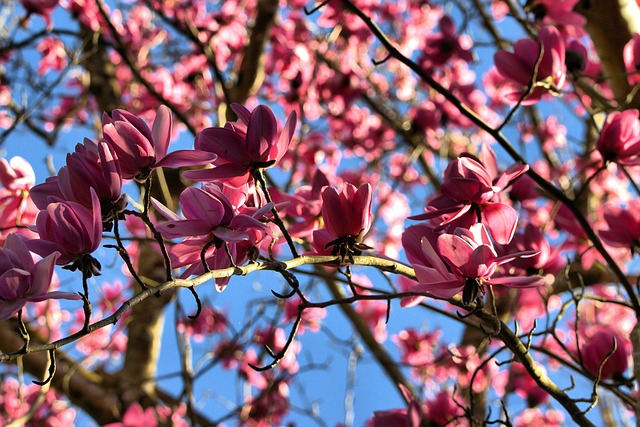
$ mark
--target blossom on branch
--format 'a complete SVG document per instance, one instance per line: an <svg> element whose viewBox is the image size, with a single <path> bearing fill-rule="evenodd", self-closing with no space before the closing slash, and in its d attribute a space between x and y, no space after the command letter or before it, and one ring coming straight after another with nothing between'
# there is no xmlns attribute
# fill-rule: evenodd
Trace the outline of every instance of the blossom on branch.
<svg viewBox="0 0 640 427"><path fill-rule="evenodd" d="M326 253L329 248L332 255L340 255L343 261L345 257L350 258L354 255L358 255L362 250L371 249L362 243L362 239L370 229L373 217L371 210L372 200L372 188L368 183L358 188L346 182L339 193L334 187L325 187L322 191L322 212L325 228L313 232L313 245L318 253Z"/></svg>
<svg viewBox="0 0 640 427"><path fill-rule="evenodd" d="M33 257L22 238L14 233L8 236L4 245L0 250L0 321L8 319L20 310L28 302L38 302L50 299L80 299L79 294L58 291L48 292L52 279L55 264L60 255L57 251L34 263Z"/></svg>
<svg viewBox="0 0 640 427"><path fill-rule="evenodd" d="M620 112L613 112L608 115L602 128L596 143L596 148L601 155L604 162L614 162L623 165L636 165L640 164L640 121L639 117L640 111L636 109L631 109Z"/></svg>
<svg viewBox="0 0 640 427"><path fill-rule="evenodd" d="M509 287L520 287L539 286L544 284L544 278L537 276L514 277L510 276L496 277L496 271L499 266L518 258L537 255L537 251L518 252L498 257L484 224L475 224L468 229L458 228L451 234L442 234L437 237L435 248L432 243L434 236L414 236L409 239L403 236L403 242L412 242L404 248L413 254L408 258L416 260L422 259L427 262L412 262L419 284L408 287L410 292L425 292L440 298L450 298L462 291L463 304L468 305L474 302L481 303L481 295L485 292L484 285L501 285ZM421 253L416 253L417 248L414 243L419 237ZM417 231L411 227L404 233Z"/></svg>
<svg viewBox="0 0 640 427"><path fill-rule="evenodd" d="M69 268L73 270L77 268L92 275L99 275L100 263L89 255L98 248L101 241L102 233L102 220L100 212L100 204L95 191L91 187L90 192L92 204L91 210L76 202L64 201L51 203L37 215L35 229L41 238L27 241L28 248L42 256L47 256L56 251L61 254L56 263L60 265L72 264Z"/></svg>
<svg viewBox="0 0 640 427"><path fill-rule="evenodd" d="M513 238L517 224L518 214L512 207L505 203L502 192L517 178L528 170L528 165L514 165L504 172L498 173L497 162L494 152L485 145L479 159L465 153L449 164L444 173L444 179L441 189L442 195L432 200L426 208L427 213L409 218L414 220L431 219L436 220L438 226L449 232L453 232L457 227L468 228L478 222L483 223L498 244L507 244Z"/></svg>
<svg viewBox="0 0 640 427"><path fill-rule="evenodd" d="M545 26L539 32L537 41L529 39L521 39L514 44L514 53L501 50L494 54L495 66L500 74L515 84L512 92L507 95L512 102L516 102L525 95L522 105L531 105L537 103L546 93L559 94L566 78L565 53L565 45L560 33L555 27ZM536 66L542 48L542 56L536 68ZM533 78L533 88L528 89Z"/></svg>
<svg viewBox="0 0 640 427"><path fill-rule="evenodd" d="M240 206L235 207L223 191L226 190L238 194L241 190L206 182L202 189L189 186L180 196L180 202L185 219L181 218L157 201L152 200L155 207L168 220L157 225L157 229L167 238L187 238L171 248L170 253L173 267L191 266L184 272L183 277L203 273L205 269L201 262L203 258L213 260L211 264L207 261L207 269L217 269L230 267L234 263L241 263L246 260L249 251L270 234L270 228L259 220L269 213L273 204L269 203L257 210L245 210L251 214L240 213ZM216 280L220 291L228 281L228 278ZM243 200L247 197L240 195L234 199Z"/></svg>
<svg viewBox="0 0 640 427"><path fill-rule="evenodd" d="M238 104L232 104L231 108L238 115L238 120L234 122L229 122L223 127L213 127L205 129L197 135L194 143L196 148L210 153L214 153L217 157L211 169L187 171L183 174L186 178L196 181L207 181L222 180L229 185L235 187L239 187L250 181L250 174L254 171L274 166L285 154L292 140L296 126L297 118L295 111L290 114L282 130L278 132L278 123L271 109L264 105L260 105L251 111Z"/></svg>
<svg viewBox="0 0 640 427"><path fill-rule="evenodd" d="M215 160L215 155L197 150L179 150L168 154L169 146L172 134L172 112L167 106L159 106L157 113L151 130L142 119L124 110L114 110L110 116L104 113L102 120L104 139L116 154L119 161L123 179L136 179L142 181L146 180L152 170L161 167L182 167L203 165Z"/></svg>

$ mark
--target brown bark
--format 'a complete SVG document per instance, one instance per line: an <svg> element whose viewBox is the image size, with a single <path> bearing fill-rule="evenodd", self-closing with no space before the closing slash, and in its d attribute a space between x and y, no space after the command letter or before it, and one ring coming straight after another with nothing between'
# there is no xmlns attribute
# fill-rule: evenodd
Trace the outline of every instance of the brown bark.
<svg viewBox="0 0 640 427"><path fill-rule="evenodd" d="M626 105L636 108L640 106L640 97L636 94L630 97L631 89L627 80L625 67L623 59L623 49L634 33L640 33L640 10L635 0L582 0L576 6L575 10L587 18L585 28L593 41L602 65L603 71L619 103L626 109Z"/></svg>

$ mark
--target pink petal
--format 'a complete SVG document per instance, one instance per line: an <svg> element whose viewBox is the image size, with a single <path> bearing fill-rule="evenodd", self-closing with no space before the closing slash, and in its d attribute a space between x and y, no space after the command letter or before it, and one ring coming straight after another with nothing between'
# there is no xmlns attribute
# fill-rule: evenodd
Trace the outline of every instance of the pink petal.
<svg viewBox="0 0 640 427"><path fill-rule="evenodd" d="M197 150L178 150L167 155L154 165L157 167L162 167L175 168L182 167L199 166L211 163L217 159L216 155L209 152Z"/></svg>
<svg viewBox="0 0 640 427"><path fill-rule="evenodd" d="M492 236L497 243L504 245L508 244L514 236L518 218L518 213L511 206L501 203L492 203L483 205L482 210L482 221L490 231Z"/></svg>
<svg viewBox="0 0 640 427"><path fill-rule="evenodd" d="M247 150L250 155L252 160L263 161L272 160L274 159L268 159L268 155L271 148L276 140L277 134L277 121L272 111L268 106L260 105L252 111L250 120L248 126L246 140L246 144Z"/></svg>
<svg viewBox="0 0 640 427"><path fill-rule="evenodd" d="M152 138L155 148L155 158L158 160L164 159L167 153L172 134L172 114L170 109L166 105L161 105L157 110L152 129Z"/></svg>
<svg viewBox="0 0 640 427"><path fill-rule="evenodd" d="M240 135L227 128L207 128L202 131L196 136L194 144L195 148L201 150L217 154L220 159L225 160L233 164L242 165L249 165L253 159L245 146L245 139Z"/></svg>

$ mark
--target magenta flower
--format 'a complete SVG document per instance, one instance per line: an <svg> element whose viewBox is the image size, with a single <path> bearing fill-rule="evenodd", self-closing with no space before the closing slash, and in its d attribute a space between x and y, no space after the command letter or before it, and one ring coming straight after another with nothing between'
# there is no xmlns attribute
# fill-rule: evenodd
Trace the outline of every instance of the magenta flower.
<svg viewBox="0 0 640 427"><path fill-rule="evenodd" d="M50 299L80 299L79 294L58 291L48 292L52 279L55 264L60 255L57 251L36 262L21 238L16 233L8 235L4 245L0 250L0 321L8 319L20 310L28 302L38 302Z"/></svg>
<svg viewBox="0 0 640 427"><path fill-rule="evenodd" d="M495 65L498 71L502 76L516 84L513 93L506 95L512 102L516 102L526 93L535 70L535 66L540 52L540 44L544 49L541 61L538 67L532 92L523 100L522 105L531 105L536 103L547 93L558 94L566 79L565 54L565 46L561 34L555 27L545 26L539 32L537 41L529 39L521 39L515 43L513 53L502 50L495 53L494 58Z"/></svg>
<svg viewBox="0 0 640 427"><path fill-rule="evenodd" d="M368 183L358 188L351 184L345 183L340 194L334 187L325 187L322 192L322 212L325 228L321 230L316 230L313 234L313 245L317 252L322 253L332 246L331 254L340 255L343 259L359 253L363 250L371 248L361 243L363 237L370 229L373 217L371 210L372 200L372 188Z"/></svg>
<svg viewBox="0 0 640 427"><path fill-rule="evenodd" d="M114 110L110 117L105 113L103 117L103 128L104 140L116 154L119 161L123 179L129 179L146 180L152 170L161 167L179 167L203 165L215 160L215 155L197 150L180 150L167 154L172 134L172 114L167 106L159 106L152 129L140 118L124 110Z"/></svg>
<svg viewBox="0 0 640 427"><path fill-rule="evenodd" d="M629 350L629 342L616 333L607 329L602 328L596 332L590 340L582 347L581 352L582 357L585 368L595 376L598 372L598 370L605 358L614 348L614 339L615 341L615 350L601 367L601 379L621 379L628 366Z"/></svg>
<svg viewBox="0 0 640 427"><path fill-rule="evenodd" d="M180 199L182 211L186 219L182 219L158 203L154 203L154 206L159 207L165 216L172 219L157 225L157 229L167 238L173 238L203 236L209 236L209 240L219 243L224 242L239 242L245 240L249 240L254 230L269 231L268 227L257 219L270 210L272 205L268 204L263 207L255 217L243 214L236 214L233 206L227 197L220 188L214 185L208 185L203 189L190 187L181 192Z"/></svg>
<svg viewBox="0 0 640 427"><path fill-rule="evenodd" d="M425 59L428 65L442 66L453 58L458 58L468 62L473 61L473 55L470 49L473 43L471 39L467 36L458 34L454 23L450 16L444 15L440 20L439 25L440 33L431 34L426 41L423 53Z"/></svg>
<svg viewBox="0 0 640 427"><path fill-rule="evenodd" d="M447 167L444 173L444 181L441 188L442 195L432 200L426 208L427 212L410 218L418 220L427 219L439 219L438 225L448 232L452 232L457 228L470 228L474 223L481 222L486 226L497 243L506 244L511 240L515 232L518 216L517 212L509 205L502 202L503 198L502 192L514 180L528 170L528 165L515 165L499 175L494 152L486 145L481 154L481 160L466 154L451 162Z"/></svg>
<svg viewBox="0 0 640 427"><path fill-rule="evenodd" d="M112 220L114 213L119 210L124 203L121 198L122 180L119 163L115 154L107 143L103 141L98 143L85 138L84 143L76 145L74 152L67 155L66 164L59 171L57 176L47 178L46 182L35 186L31 190L31 195L36 205L41 209L45 209L50 202L70 201L78 203L88 208L92 208L92 199L90 189L94 190L100 203L102 214L105 220Z"/></svg>
<svg viewBox="0 0 640 427"><path fill-rule="evenodd" d="M251 112L241 105L232 104L232 108L239 118L237 122L229 122L223 127L213 127L205 129L196 136L195 145L197 149L216 154L217 158L213 163L214 167L210 169L186 171L184 175L187 179L198 181L224 180L228 185L239 187L248 182L252 171L271 167L277 163L285 154L290 144L294 134L297 118L295 111L290 114L282 130L279 133L277 121L271 109L264 105L260 105Z"/></svg>
<svg viewBox="0 0 640 427"><path fill-rule="evenodd" d="M634 199L629 201L627 207L624 208L618 205L612 204L606 204L603 208L604 218L609 228L608 230L603 230L599 231L599 235L605 243L613 247L630 248L636 248L640 247L640 200Z"/></svg>
<svg viewBox="0 0 640 427"><path fill-rule="evenodd" d="M50 203L45 210L40 211L36 220L36 230L41 238L27 242L30 249L42 256L46 256L56 251L61 255L57 260L57 265L65 265L72 263L71 269L81 268L85 272L98 276L100 266L98 262L89 255L98 248L101 239L102 231L102 223L99 200L94 189L90 188L92 206L90 210L79 203L68 201Z"/></svg>
<svg viewBox="0 0 640 427"><path fill-rule="evenodd" d="M201 260L206 259L208 268L213 270L231 267L230 256L236 264L244 263L250 251L270 233L270 228L259 219L270 213L272 204L267 204L250 215L238 213L221 188L214 184L205 184L203 189L188 187L180 196L182 211L186 219L182 219L158 202L153 200L154 205L169 221L158 224L157 228L166 238L187 238L173 247L170 252L173 267L189 266L181 277L188 277L194 274L202 274L205 270ZM223 289L229 279L225 278L216 281L219 290Z"/></svg>
<svg viewBox="0 0 640 427"><path fill-rule="evenodd" d="M0 159L0 183L3 185L0 188L0 227L5 231L0 231L0 245L6 236L5 232L10 230L31 237L36 235L25 228L14 228L18 226L32 225L35 220L38 210L29 196L29 191L35 181L35 174L30 164L24 159L20 157L13 157L9 162L5 159Z"/></svg>
<svg viewBox="0 0 640 427"><path fill-rule="evenodd" d="M640 164L640 127L639 110L635 109L630 109L620 112L613 112L608 115L606 119L596 143L596 148L600 153L605 162L615 162L622 165L635 165Z"/></svg>
<svg viewBox="0 0 640 427"><path fill-rule="evenodd" d="M480 293L484 293L483 285L501 285L509 287L519 287L538 286L544 284L544 279L538 276L524 277L494 277L497 267L516 258L537 255L536 251L520 252L498 257L484 225L476 224L469 229L457 228L453 234L443 234L437 237L437 252L428 238L424 236L420 240L423 259L426 263L414 262L413 266L420 283L409 288L412 292L427 292L437 297L444 298L449 298L463 291L462 301L467 306L473 302L480 302ZM411 248L413 254L415 258L415 249Z"/></svg>
<svg viewBox="0 0 640 427"><path fill-rule="evenodd" d="M628 80L630 85L634 85L640 83L640 34L635 33L630 41L624 46L623 56L626 70L628 74Z"/></svg>

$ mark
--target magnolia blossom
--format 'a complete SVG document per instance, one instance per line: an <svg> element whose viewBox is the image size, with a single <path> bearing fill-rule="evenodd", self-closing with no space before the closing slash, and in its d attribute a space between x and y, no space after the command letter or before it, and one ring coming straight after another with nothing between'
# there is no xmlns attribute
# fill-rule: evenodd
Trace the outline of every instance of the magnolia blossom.
<svg viewBox="0 0 640 427"><path fill-rule="evenodd" d="M340 193L334 187L325 187L322 192L322 212L325 228L313 232L313 245L317 252L324 254L329 247L333 255L349 256L360 251L369 248L360 242L370 229L373 217L371 210L372 198L372 188L368 183L358 188L349 183L345 183Z"/></svg>
<svg viewBox="0 0 640 427"><path fill-rule="evenodd" d="M76 202L66 201L50 203L47 207L38 214L35 228L41 238L26 242L30 249L42 256L46 256L57 250L61 255L57 260L57 265L65 265L73 262L76 268L79 263L81 268L90 268L91 274L99 274L99 263L93 259L90 264L87 256L96 250L100 244L102 233L102 223L99 200L95 192L91 187L90 191L92 203L91 210Z"/></svg>
<svg viewBox="0 0 640 427"><path fill-rule="evenodd" d="M625 208L618 205L612 204L606 204L603 208L604 218L609 228L610 229L598 231L600 236L606 244L614 247L635 248L640 247L640 200L632 199Z"/></svg>
<svg viewBox="0 0 640 427"><path fill-rule="evenodd" d="M263 104L250 111L238 104L232 104L232 109L238 115L238 120L234 122L229 122L223 127L213 127L205 129L196 136L195 145L197 149L213 153L217 156L212 169L186 171L184 176L189 179L197 181L204 181L223 180L229 185L236 187L242 186L249 181L251 172L255 170L272 167L284 156L290 144L294 134L297 118L295 111L290 114L282 130L278 131L277 121L271 109Z"/></svg>
<svg viewBox="0 0 640 427"><path fill-rule="evenodd" d="M412 292L426 292L441 298L449 298L461 292L464 305L468 305L479 300L480 294L484 292L483 285L501 285L509 287L523 287L544 285L544 278L537 276L523 277L495 276L496 270L499 266L520 257L534 256L538 253L533 251L514 253L498 257L485 226L481 224L475 224L468 229L457 228L453 234L443 234L437 237L435 248L432 244L429 237L424 236L420 238L421 254L415 254L416 249L414 245L404 248L413 253L412 258L426 260L412 263L420 283L409 288Z"/></svg>
<svg viewBox="0 0 640 427"><path fill-rule="evenodd" d="M630 41L626 44L623 52L623 56L626 70L628 74L628 80L631 85L634 85L640 83L640 34L635 33Z"/></svg>
<svg viewBox="0 0 640 427"><path fill-rule="evenodd" d="M170 252L173 267L189 266L181 277L204 273L205 269L201 260L206 260L208 269L218 269L230 267L232 262L241 264L247 259L249 252L270 233L269 227L259 220L269 213L273 205L270 203L257 210L245 209L252 214L240 213L224 193L224 188L211 183L201 188L189 187L180 195L180 202L185 219L181 218L157 201L153 200L154 205L163 216L169 220L157 225L157 229L167 238L185 238L183 241L173 246ZM230 278L223 278L216 281L219 292L223 290ZM237 200L243 200L241 194ZM238 193L237 189L231 193Z"/></svg>
<svg viewBox="0 0 640 427"><path fill-rule="evenodd" d="M0 159L0 183L3 185L0 188L0 228L7 230L14 231L31 237L35 234L25 228L13 228L17 226L24 226L32 224L35 220L38 210L29 196L29 192L35 181L35 175L31 166L25 159L15 156L9 162L5 159ZM0 230L0 244L4 239L5 233Z"/></svg>
<svg viewBox="0 0 640 427"><path fill-rule="evenodd" d="M483 223L491 233L496 242L500 244L507 244L512 238L515 232L518 216L517 212L510 206L504 202L502 193L510 184L514 180L528 170L528 165L514 165L503 173L498 172L497 163L494 152L486 145L479 159L467 154L460 157L450 163L445 170L443 183L441 187L442 195L437 197L430 202L426 209L427 213L411 217L411 219L438 219L438 225L451 233L458 227L467 228L478 222Z"/></svg>
<svg viewBox="0 0 640 427"><path fill-rule="evenodd" d="M620 379L628 366L629 353L629 345L628 341L609 329L601 328L592 336L582 348L581 353L585 368L595 376L600 368L600 379ZM604 365L603 362L608 355L608 357Z"/></svg>
<svg viewBox="0 0 640 427"><path fill-rule="evenodd" d="M135 178L144 181L152 170L161 167L178 167L204 165L216 159L215 155L197 150L180 150L168 153L169 146L172 134L172 114L169 108L165 106L159 106L152 129L140 118L124 110L114 110L110 116L105 113L102 118L104 139L118 157L123 178L128 179Z"/></svg>
<svg viewBox="0 0 640 427"><path fill-rule="evenodd" d="M453 58L459 58L467 62L473 61L473 55L470 49L473 43L470 37L458 34L455 24L449 15L444 15L440 20L439 25L440 33L431 34L428 38L425 44L423 55L428 64L439 66L443 65Z"/></svg>
<svg viewBox="0 0 640 427"><path fill-rule="evenodd" d="M102 215L109 219L121 203L122 177L118 160L116 155L109 145L102 141L98 143L85 138L83 144L77 144L74 152L67 155L66 164L59 171L57 176L47 178L45 183L34 186L30 193L36 205L41 209L45 209L50 202L70 201L78 203L88 208L92 208L91 188L95 192L100 203Z"/></svg>
<svg viewBox="0 0 640 427"><path fill-rule="evenodd" d="M613 112L608 115L606 119L596 143L596 148L600 153L605 162L615 162L622 165L635 165L640 164L640 121L639 117L640 111L636 109L631 109L620 112Z"/></svg>
<svg viewBox="0 0 640 427"><path fill-rule="evenodd" d="M508 97L513 102L517 101L528 92L530 84L535 72L535 79L533 88L523 101L521 105L531 105L537 103L547 92L558 94L566 79L565 54L565 46L561 34L555 27L545 26L539 32L537 41L529 39L521 39L515 43L513 53L502 50L495 53L494 58L495 65L499 73L517 85ZM543 49L542 57L536 71L536 64L541 48Z"/></svg>
<svg viewBox="0 0 640 427"><path fill-rule="evenodd" d="M55 252L34 263L33 256L22 239L14 233L8 236L4 245L0 250L0 321L8 319L20 310L28 302L38 302L50 299L80 299L79 294L58 291L48 292L51 283L55 265L61 253Z"/></svg>

